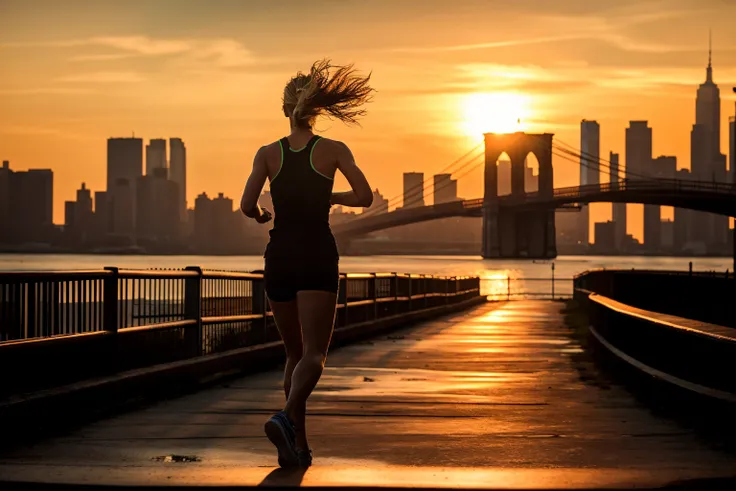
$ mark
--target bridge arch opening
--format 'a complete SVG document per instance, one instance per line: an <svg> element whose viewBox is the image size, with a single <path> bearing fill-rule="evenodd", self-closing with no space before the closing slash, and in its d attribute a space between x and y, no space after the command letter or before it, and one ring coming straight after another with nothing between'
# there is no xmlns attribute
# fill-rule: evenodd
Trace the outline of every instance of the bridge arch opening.
<svg viewBox="0 0 736 491"><path fill-rule="evenodd" d="M530 152L526 157L525 161L524 186L527 193L537 192L539 189L539 184L540 164L534 152Z"/></svg>
<svg viewBox="0 0 736 491"><path fill-rule="evenodd" d="M505 196L511 194L512 186L512 165L510 156L505 151L501 153L496 162L497 172L497 196Z"/></svg>

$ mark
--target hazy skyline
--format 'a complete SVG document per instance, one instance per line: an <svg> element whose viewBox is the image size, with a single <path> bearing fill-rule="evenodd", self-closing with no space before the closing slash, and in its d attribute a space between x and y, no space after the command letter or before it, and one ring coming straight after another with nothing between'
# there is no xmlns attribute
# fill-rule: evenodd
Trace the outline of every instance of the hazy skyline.
<svg viewBox="0 0 736 491"><path fill-rule="evenodd" d="M63 222L63 201L72 199L82 180L93 190L104 190L107 137L136 135L145 139L181 137L187 144L189 207L201 191L238 198L257 148L288 133L287 121L280 112L281 90L290 76L323 56L373 73L373 85L378 91L360 128L346 128L340 123L323 120L317 128L348 143L372 184L388 197L401 194L402 172L419 171L429 177L477 143L483 130L514 131L517 116L526 131L555 133L560 140L579 148L579 120L594 119L601 124L601 155L606 158L610 150L619 153L625 168L624 132L629 120L647 119L653 129L653 155L677 155L679 168L690 168L690 131L695 117L695 91L706 75L708 30L712 28L714 79L722 90L722 152L727 150L727 118L734 113L732 86L736 85L736 2L725 0L637 2L625 0L612 7L604 2L574 1L396 1L182 1L18 1L0 0L0 108L0 158L10 160L14 169L53 168L55 222ZM555 159L555 186L576 185L580 171L574 163ZM468 198L481 196L481 169L458 182L458 195ZM610 204L590 206L593 220L610 218ZM641 238L641 211L629 219L629 231Z"/></svg>

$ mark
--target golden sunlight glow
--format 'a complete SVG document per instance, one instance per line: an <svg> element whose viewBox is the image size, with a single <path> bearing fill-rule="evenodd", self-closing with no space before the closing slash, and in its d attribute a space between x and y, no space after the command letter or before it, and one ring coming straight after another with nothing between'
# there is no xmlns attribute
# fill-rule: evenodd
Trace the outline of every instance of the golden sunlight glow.
<svg viewBox="0 0 736 491"><path fill-rule="evenodd" d="M466 96L463 101L463 119L462 124L464 132L470 136L476 136L486 133L510 133L518 131L524 131L528 126L526 119L530 116L531 108L530 97L523 94L512 92L495 92L491 93L473 93Z"/></svg>

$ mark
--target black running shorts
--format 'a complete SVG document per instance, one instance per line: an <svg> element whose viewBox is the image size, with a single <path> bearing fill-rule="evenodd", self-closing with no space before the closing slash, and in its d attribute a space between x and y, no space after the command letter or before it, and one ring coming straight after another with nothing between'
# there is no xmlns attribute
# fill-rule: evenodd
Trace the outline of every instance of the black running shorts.
<svg viewBox="0 0 736 491"><path fill-rule="evenodd" d="M309 259L271 258L266 255L264 278L266 294L270 300L277 302L284 302L296 300L297 292L307 290L322 291L337 293L339 280L338 258L315 258Z"/></svg>

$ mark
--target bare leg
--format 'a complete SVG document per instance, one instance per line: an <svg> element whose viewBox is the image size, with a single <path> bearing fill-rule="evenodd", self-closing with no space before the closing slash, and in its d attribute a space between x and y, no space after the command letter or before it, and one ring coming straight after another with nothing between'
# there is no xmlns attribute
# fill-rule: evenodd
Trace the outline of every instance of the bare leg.
<svg viewBox="0 0 736 491"><path fill-rule="evenodd" d="M296 300L285 302L276 302L269 300L276 324L285 347L286 357L283 386L286 398L288 399L291 385L292 375L297 364L302 358L303 353L302 334L297 303Z"/></svg>
<svg viewBox="0 0 736 491"><path fill-rule="evenodd" d="M297 434L296 445L298 449L305 450L309 448L306 436L306 402L320 378L323 370L333 330L336 304L336 294L323 291L300 291L297 297L298 311L303 333L304 355L297 364L292 376L292 384L285 408L287 414L297 428Z"/></svg>

